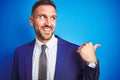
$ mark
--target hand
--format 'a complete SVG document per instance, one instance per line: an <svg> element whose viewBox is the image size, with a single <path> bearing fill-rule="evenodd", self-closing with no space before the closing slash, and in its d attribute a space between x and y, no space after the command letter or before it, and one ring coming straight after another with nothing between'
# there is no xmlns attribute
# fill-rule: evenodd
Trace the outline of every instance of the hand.
<svg viewBox="0 0 120 80"><path fill-rule="evenodd" d="M85 59L86 63L88 63L92 61L96 62L96 65L98 63L97 60L95 52L96 52L96 48L100 46L100 44L96 44L93 46L94 45L90 42L86 43L83 44L83 45L79 47L77 51L83 59L84 61Z"/></svg>

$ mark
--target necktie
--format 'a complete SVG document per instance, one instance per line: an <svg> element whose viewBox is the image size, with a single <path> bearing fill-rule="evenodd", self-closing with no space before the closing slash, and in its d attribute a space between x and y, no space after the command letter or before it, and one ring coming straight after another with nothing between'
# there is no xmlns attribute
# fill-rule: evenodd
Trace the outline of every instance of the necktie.
<svg viewBox="0 0 120 80"><path fill-rule="evenodd" d="M46 45L42 45L41 48L42 49L41 54L39 60L39 69L38 80L47 80L47 59L46 55L45 50L47 46Z"/></svg>

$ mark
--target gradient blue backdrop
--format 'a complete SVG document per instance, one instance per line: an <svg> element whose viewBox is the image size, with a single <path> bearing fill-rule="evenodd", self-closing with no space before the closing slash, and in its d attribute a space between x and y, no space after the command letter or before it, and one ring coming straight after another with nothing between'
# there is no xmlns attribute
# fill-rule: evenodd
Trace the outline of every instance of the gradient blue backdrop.
<svg viewBox="0 0 120 80"><path fill-rule="evenodd" d="M94 43L92 44L99 43L103 46L97 49L97 56L100 62L100 70L101 68L100 80L120 80L119 71L120 73L120 61L119 63L120 55L120 42L119 44L120 36L120 8L120 1L114 0L54 0L57 6L57 24L55 33L64 39L77 44L81 46L84 42L88 42L90 41ZM12 64L14 51L15 47L19 46L28 42L34 39L35 38L35 34L33 29L30 25L28 20L30 16L31 11L31 7L36 0L0 0L0 80L8 80L10 79Z"/></svg>

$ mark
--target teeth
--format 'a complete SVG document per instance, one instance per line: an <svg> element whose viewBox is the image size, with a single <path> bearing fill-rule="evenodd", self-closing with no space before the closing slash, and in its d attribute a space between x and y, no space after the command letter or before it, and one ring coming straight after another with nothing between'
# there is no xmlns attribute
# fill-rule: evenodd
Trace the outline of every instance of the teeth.
<svg viewBox="0 0 120 80"><path fill-rule="evenodd" d="M43 30L48 31L50 30L50 28L46 28Z"/></svg>
<svg viewBox="0 0 120 80"><path fill-rule="evenodd" d="M47 33L49 33L51 29L49 28L44 28L43 30Z"/></svg>

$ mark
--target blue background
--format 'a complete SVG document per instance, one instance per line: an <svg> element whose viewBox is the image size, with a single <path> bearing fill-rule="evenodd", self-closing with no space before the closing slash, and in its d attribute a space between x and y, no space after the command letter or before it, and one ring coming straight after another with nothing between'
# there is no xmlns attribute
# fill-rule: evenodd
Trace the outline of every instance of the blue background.
<svg viewBox="0 0 120 80"><path fill-rule="evenodd" d="M90 41L94 43L92 44L100 43L102 46L97 49L97 58L99 59L100 65L100 72L101 70L100 76L100 80L120 80L119 71L120 73L120 65L119 61L120 57L120 42L119 44L120 37L119 39L120 31L120 1L114 0L54 0L57 6L57 24L55 33L64 39L79 45L81 45L85 42L89 42ZM14 51L15 47L19 46L28 42L34 39L35 38L35 34L33 29L30 25L28 20L31 14L31 7L36 0L0 0L0 64L0 80L9 80L10 78Z"/></svg>

